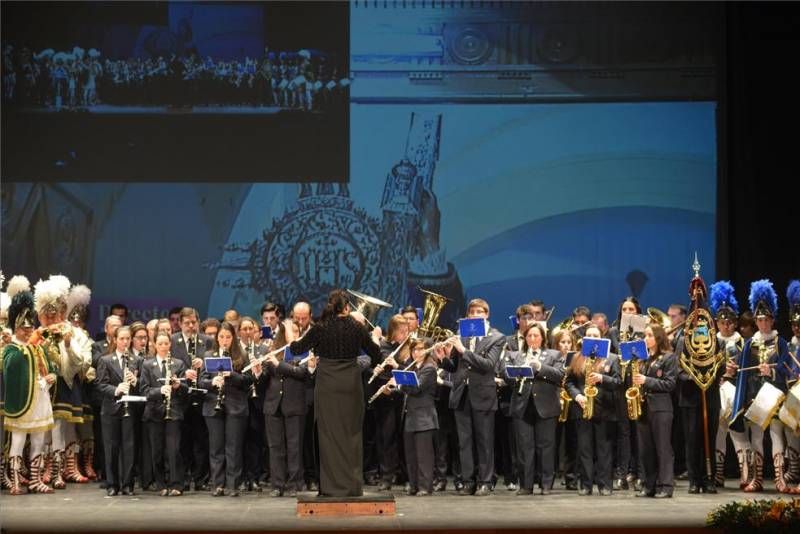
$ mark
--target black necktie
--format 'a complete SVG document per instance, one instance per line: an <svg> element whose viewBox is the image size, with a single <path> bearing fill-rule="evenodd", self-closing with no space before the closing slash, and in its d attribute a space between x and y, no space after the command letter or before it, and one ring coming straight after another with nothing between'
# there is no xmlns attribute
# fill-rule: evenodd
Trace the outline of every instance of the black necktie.
<svg viewBox="0 0 800 534"><path fill-rule="evenodd" d="M166 375L166 360L162 360L161 363L161 367L162 377L165 377Z"/></svg>

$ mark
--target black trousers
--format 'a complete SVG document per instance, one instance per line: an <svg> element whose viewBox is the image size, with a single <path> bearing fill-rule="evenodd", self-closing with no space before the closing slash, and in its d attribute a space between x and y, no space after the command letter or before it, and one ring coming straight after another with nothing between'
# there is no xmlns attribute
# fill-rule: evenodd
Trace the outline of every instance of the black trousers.
<svg viewBox="0 0 800 534"><path fill-rule="evenodd" d="M515 419L515 425L518 455L520 468L520 488L533 489L537 468L536 460L538 456L538 471L541 475L540 487L550 489L553 484L555 460L555 438L557 417L541 418L536 411L532 399L528 404L522 418Z"/></svg>
<svg viewBox="0 0 800 534"><path fill-rule="evenodd" d="M102 415L102 432L104 444L105 458L106 484L110 488L119 489L123 487L133 487L133 479L134 465L136 458L135 433L137 422L135 417L129 417Z"/></svg>
<svg viewBox="0 0 800 534"><path fill-rule="evenodd" d="M403 432L405 456L410 488L433 493L434 455L434 442L436 433L436 429L430 430L415 432Z"/></svg>
<svg viewBox="0 0 800 534"><path fill-rule="evenodd" d="M439 424L434 443L435 457L434 476L436 480L446 480L450 460L452 460L451 472L457 480L461 480L461 475L458 440L453 412L447 405L437 402L436 407Z"/></svg>
<svg viewBox="0 0 800 534"><path fill-rule="evenodd" d="M591 420L582 419L576 420L577 428L578 455L579 475L581 487L590 491L595 483L599 489L612 489L612 453L615 440L615 421L608 421L595 418Z"/></svg>
<svg viewBox="0 0 800 534"><path fill-rule="evenodd" d="M303 437L303 453L304 477L306 482L319 482L319 447L315 422L314 407L313 403L311 403L305 417Z"/></svg>
<svg viewBox="0 0 800 534"><path fill-rule="evenodd" d="M639 439L639 449L643 471L640 475L643 479L643 488L648 492L661 491L671 494L674 486L674 456L671 443L673 416L672 412L660 412L650 413L644 412L637 423L637 431Z"/></svg>
<svg viewBox="0 0 800 534"><path fill-rule="evenodd" d="M374 404L376 420L376 447L381 479L385 482L391 483L399 473L400 456L401 422L400 411L402 404L395 399L378 399Z"/></svg>
<svg viewBox="0 0 800 534"><path fill-rule="evenodd" d="M144 421L140 421L137 434L137 445L139 453L138 463L138 475L139 481L143 490L152 484L155 480L153 470L153 460L149 435L149 430L147 425Z"/></svg>
<svg viewBox="0 0 800 534"><path fill-rule="evenodd" d="M202 417L202 405L195 406L190 404L185 411L182 429L182 437L181 441L183 461L185 470L185 480L188 484L191 479L197 485L205 484L209 479L209 435L206 423L206 418Z"/></svg>
<svg viewBox="0 0 800 534"><path fill-rule="evenodd" d="M251 398L249 401L249 409L248 424L246 429L244 447L244 479L251 482L257 482L261 480L263 476L265 468L265 458L267 454L265 440L265 417L262 410L260 400Z"/></svg>
<svg viewBox="0 0 800 534"><path fill-rule="evenodd" d="M243 442L248 421L247 416L235 417L206 417L209 440L209 457L210 479L214 488L225 487L230 490L237 490L242 481L243 463Z"/></svg>
<svg viewBox="0 0 800 534"><path fill-rule="evenodd" d="M714 443L719 423L719 402L715 402L717 408L713 410L709 402L708 409L708 431L710 451L711 473L711 481L707 478L705 470L705 451L702 406L685 408L681 408L681 421L683 429L686 465L690 484L701 486L709 484L713 479L716 467L716 460L714 452Z"/></svg>
<svg viewBox="0 0 800 534"><path fill-rule="evenodd" d="M504 414L499 409L496 413L495 430L495 451L496 453L495 462L498 468L498 474L503 476L505 485L518 482L518 476L516 446L516 441L514 437L514 431L513 418Z"/></svg>
<svg viewBox="0 0 800 534"><path fill-rule="evenodd" d="M474 483L490 485L494 470L494 433L495 411L481 411L472 409L468 394L465 390L462 407L454 411L457 432L458 434L461 475L465 483ZM475 463L475 456L473 452L473 442L477 453L477 467Z"/></svg>
<svg viewBox="0 0 800 534"><path fill-rule="evenodd" d="M280 410L274 414L265 416L269 454L270 474L270 481L273 488L280 489L294 489L301 492L304 488L303 453L302 449L304 428L306 416L302 415L294 416L283 416Z"/></svg>
<svg viewBox="0 0 800 534"><path fill-rule="evenodd" d="M146 431L149 438L149 444L152 456L153 474L157 488L160 490L165 488L183 490L184 470L180 450L182 426L182 421L176 420L168 421L147 421L146 426Z"/></svg>
<svg viewBox="0 0 800 534"><path fill-rule="evenodd" d="M565 483L577 483L578 479L578 430L577 419L572 418L564 422L557 422L556 437L556 472L563 468ZM560 458L559 453L562 441L564 444L564 465L560 466ZM609 452L609 463L611 461L613 450L613 445ZM615 439L616 433L615 431L611 434Z"/></svg>
<svg viewBox="0 0 800 534"><path fill-rule="evenodd" d="M101 406L92 404L94 440L95 452L93 466L98 476L99 481L105 481L105 466L104 443L102 426Z"/></svg>
<svg viewBox="0 0 800 534"><path fill-rule="evenodd" d="M632 452L633 442L636 438L636 428L635 423L629 420L627 413L627 403L624 395L618 395L616 400L617 414L616 433L615 470L614 474L615 478L624 478L630 473L636 473L638 465L638 458Z"/></svg>

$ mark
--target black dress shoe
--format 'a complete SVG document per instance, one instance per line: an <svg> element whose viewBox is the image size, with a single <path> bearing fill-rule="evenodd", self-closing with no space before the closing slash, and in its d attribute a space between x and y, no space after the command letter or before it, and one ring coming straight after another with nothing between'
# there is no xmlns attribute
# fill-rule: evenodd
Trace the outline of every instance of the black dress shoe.
<svg viewBox="0 0 800 534"><path fill-rule="evenodd" d="M282 491L276 487L269 492L269 496L272 497L281 497L282 495Z"/></svg>
<svg viewBox="0 0 800 534"><path fill-rule="evenodd" d="M620 479L616 479L613 483L613 489L620 491L629 489L629 485L628 481L624 478L618 478Z"/></svg>
<svg viewBox="0 0 800 534"><path fill-rule="evenodd" d="M699 494L700 492L700 487L696 485L692 484L690 484L688 491L689 494Z"/></svg>
<svg viewBox="0 0 800 534"><path fill-rule="evenodd" d="M290 490L286 490L283 495L287 497L294 498L298 497L297 496L297 490L295 489L288 489Z"/></svg>
<svg viewBox="0 0 800 534"><path fill-rule="evenodd" d="M446 479L444 480L440 480L435 483L433 489L436 492L445 491L447 483Z"/></svg>
<svg viewBox="0 0 800 534"><path fill-rule="evenodd" d="M405 488L405 493L410 496L413 496L417 494L418 493L418 489L414 488L409 485Z"/></svg>
<svg viewBox="0 0 800 534"><path fill-rule="evenodd" d="M207 491L211 490L211 487L209 483L205 482L206 483L195 483L195 491Z"/></svg>
<svg viewBox="0 0 800 534"><path fill-rule="evenodd" d="M212 496L217 497L222 496L226 495L225 494L224 488L220 487L216 487L212 493Z"/></svg>
<svg viewBox="0 0 800 534"><path fill-rule="evenodd" d="M642 480L637 478L634 482L634 490L637 491L641 491L643 488Z"/></svg>
<svg viewBox="0 0 800 534"><path fill-rule="evenodd" d="M541 495L550 495L551 491L550 488L546 488L546 487L541 489Z"/></svg>
<svg viewBox="0 0 800 534"><path fill-rule="evenodd" d="M462 491L465 485L464 485L463 481L457 479L455 480L454 481L454 487L457 492L458 492Z"/></svg>
<svg viewBox="0 0 800 534"><path fill-rule="evenodd" d="M491 494L492 493L491 488L488 484L481 484L476 490L474 494L476 496L487 496Z"/></svg>
<svg viewBox="0 0 800 534"><path fill-rule="evenodd" d="M525 488L521 487L517 490L516 495L521 496L528 495L532 495L534 491L530 488Z"/></svg>
<svg viewBox="0 0 800 534"><path fill-rule="evenodd" d="M471 495L475 493L476 489L474 485L468 485L462 484L462 488L457 490L457 495L463 496L467 495Z"/></svg>
<svg viewBox="0 0 800 534"><path fill-rule="evenodd" d="M635 494L636 497L654 497L655 493L656 492L648 492L647 490L643 489L642 489Z"/></svg>
<svg viewBox="0 0 800 534"><path fill-rule="evenodd" d="M718 494L715 483L709 483L711 484L707 484L702 487L702 492L706 494Z"/></svg>
<svg viewBox="0 0 800 534"><path fill-rule="evenodd" d="M166 488L162 488L164 489L160 490L160 496L165 497L169 495L169 490Z"/></svg>
<svg viewBox="0 0 800 534"><path fill-rule="evenodd" d="M190 482L186 481L188 482L184 482L183 489L183 491L189 491L191 490L191 486Z"/></svg>
<svg viewBox="0 0 800 534"><path fill-rule="evenodd" d="M571 481L569 482L567 482L565 488L567 489L565 490L573 491L578 490L578 487L576 483Z"/></svg>
<svg viewBox="0 0 800 534"><path fill-rule="evenodd" d="M613 492L612 491L611 489L606 488L602 488L599 490L599 494L602 496L611 496Z"/></svg>
<svg viewBox="0 0 800 534"><path fill-rule="evenodd" d="M239 497L240 495L240 491L238 490L232 490L230 494L231 497Z"/></svg>
<svg viewBox="0 0 800 534"><path fill-rule="evenodd" d="M133 488L134 487L123 487L121 493L126 496L131 496L135 495Z"/></svg>
<svg viewBox="0 0 800 534"><path fill-rule="evenodd" d="M390 491L392 486L390 481L381 481L378 486L378 491Z"/></svg>
<svg viewBox="0 0 800 534"><path fill-rule="evenodd" d="M240 484L238 488L238 491L242 492L246 492L249 491L250 487L248 482L244 482Z"/></svg>
<svg viewBox="0 0 800 534"><path fill-rule="evenodd" d="M581 496L587 496L592 494L592 490L584 488L582 488L578 490L578 495Z"/></svg>
<svg viewBox="0 0 800 534"><path fill-rule="evenodd" d="M320 489L319 488L318 484L314 481L309 481L307 485L308 491L317 491Z"/></svg>
<svg viewBox="0 0 800 534"><path fill-rule="evenodd" d="M418 497L422 497L429 496L431 495L431 492L425 490L421 490L416 493L417 498Z"/></svg>
<svg viewBox="0 0 800 534"><path fill-rule="evenodd" d="M657 499L669 498L673 497L671 492L667 492L662 490L658 492L653 496Z"/></svg>
<svg viewBox="0 0 800 534"><path fill-rule="evenodd" d="M112 487L108 487L106 490L107 496L112 497L117 495L117 491L116 488Z"/></svg>

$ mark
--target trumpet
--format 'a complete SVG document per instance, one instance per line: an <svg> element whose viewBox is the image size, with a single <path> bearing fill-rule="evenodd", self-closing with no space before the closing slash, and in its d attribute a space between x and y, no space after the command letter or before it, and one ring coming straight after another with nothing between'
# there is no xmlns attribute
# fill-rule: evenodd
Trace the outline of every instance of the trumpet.
<svg viewBox="0 0 800 534"><path fill-rule="evenodd" d="M373 396L372 395L368 401L368 404L371 404L383 394L389 387L389 382L380 387ZM402 371L406 371L417 364L416 359L407 366Z"/></svg>
<svg viewBox="0 0 800 534"><path fill-rule="evenodd" d="M584 370L584 378L585 382L584 391L584 395L586 398L586 402L584 406L582 415L583 419L589 420L593 418L594 400L598 393L598 388L594 385L589 385L587 381L590 373L594 370L595 359L593 356L585 359Z"/></svg>
<svg viewBox="0 0 800 534"><path fill-rule="evenodd" d="M627 408L627 414L629 419L635 421L641 417L642 411L642 406L643 398L641 394L641 387L635 384L626 389L625 395ZM631 365L631 374L632 380L640 374L639 369L639 360L635 358Z"/></svg>

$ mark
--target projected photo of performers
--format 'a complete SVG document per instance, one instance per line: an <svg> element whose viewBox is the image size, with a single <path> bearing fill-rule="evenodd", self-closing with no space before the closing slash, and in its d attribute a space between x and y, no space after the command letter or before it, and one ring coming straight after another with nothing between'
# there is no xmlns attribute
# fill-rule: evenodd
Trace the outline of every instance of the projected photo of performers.
<svg viewBox="0 0 800 534"><path fill-rule="evenodd" d="M264 2L9 3L3 3L2 88L4 148L10 156L3 164L4 175L16 180L37 179L187 181L228 179L233 181L308 180L324 181L326 176L345 174L348 131L347 106L349 96L348 17L346 6L339 3L303 4ZM315 151L316 158L304 157L308 149Z"/></svg>

